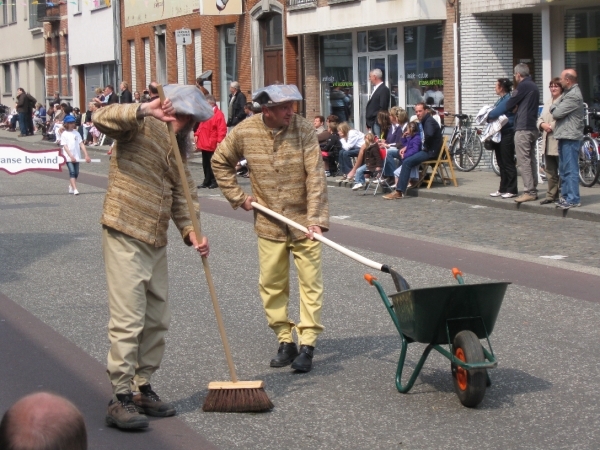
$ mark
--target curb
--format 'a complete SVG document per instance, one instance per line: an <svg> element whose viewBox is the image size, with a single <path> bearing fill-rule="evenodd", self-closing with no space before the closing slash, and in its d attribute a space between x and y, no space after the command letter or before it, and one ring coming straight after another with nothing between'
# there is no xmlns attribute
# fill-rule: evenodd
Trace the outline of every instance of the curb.
<svg viewBox="0 0 600 450"><path fill-rule="evenodd" d="M412 189L408 191L407 196L447 201L452 201L469 204L514 211L531 213L541 215L589 221L596 222L600 222L600 214L593 212L585 211L580 208L576 208L567 210L562 210L551 205L546 206L537 204L534 204L538 202L522 203L517 203L508 199L504 199L498 200L490 198L469 196L465 195L448 193L443 193L421 188L419 189ZM351 188L353 183L327 179L327 185L333 187ZM446 189L452 189L452 186L447 186Z"/></svg>

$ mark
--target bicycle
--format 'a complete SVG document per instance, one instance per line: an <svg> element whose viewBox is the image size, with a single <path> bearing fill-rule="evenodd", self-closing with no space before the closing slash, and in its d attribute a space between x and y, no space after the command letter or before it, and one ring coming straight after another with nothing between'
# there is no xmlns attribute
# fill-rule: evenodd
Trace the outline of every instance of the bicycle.
<svg viewBox="0 0 600 450"><path fill-rule="evenodd" d="M480 162L483 152L483 146L478 136L482 131L477 128L468 126L472 117L464 114L453 114L445 113L445 115L451 115L458 119L458 123L454 126L449 142L449 146L453 161L457 169L464 172L472 171Z"/></svg>
<svg viewBox="0 0 600 450"><path fill-rule="evenodd" d="M594 119L597 128L600 118L600 113L595 110L590 110L587 104L584 103L584 119L585 123L584 132L584 137L581 144L579 154L579 176L580 184L585 187L591 187L597 182L600 175L600 157L598 139L599 133L594 131L590 124L590 116Z"/></svg>

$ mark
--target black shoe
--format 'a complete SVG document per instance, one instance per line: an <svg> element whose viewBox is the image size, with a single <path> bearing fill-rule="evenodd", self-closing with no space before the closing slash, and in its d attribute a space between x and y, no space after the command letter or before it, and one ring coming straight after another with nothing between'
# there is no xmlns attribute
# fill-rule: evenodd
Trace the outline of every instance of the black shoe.
<svg viewBox="0 0 600 450"><path fill-rule="evenodd" d="M209 186L205 184L201 184L196 187L200 189L203 188L208 188Z"/></svg>
<svg viewBox="0 0 600 450"><path fill-rule="evenodd" d="M312 368L312 362L314 351L314 347L306 345L301 345L299 355L296 357L291 366L293 370L294 369L301 372L309 372Z"/></svg>
<svg viewBox="0 0 600 450"><path fill-rule="evenodd" d="M555 200L549 199L545 199L539 202L541 203L539 204L543 205L548 204L555 203Z"/></svg>
<svg viewBox="0 0 600 450"><path fill-rule="evenodd" d="M218 184L217 183L213 183L209 185L208 188L209 189L214 189L218 188Z"/></svg>
<svg viewBox="0 0 600 450"><path fill-rule="evenodd" d="M279 346L277 356L270 361L270 366L278 368L287 366L293 362L298 355L298 351L297 346L294 342L290 343L286 342L282 342Z"/></svg>

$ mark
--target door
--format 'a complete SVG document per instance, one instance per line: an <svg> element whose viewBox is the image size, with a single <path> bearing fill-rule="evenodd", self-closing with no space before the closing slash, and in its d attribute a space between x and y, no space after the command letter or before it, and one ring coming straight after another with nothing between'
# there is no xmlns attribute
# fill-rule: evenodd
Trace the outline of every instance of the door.
<svg viewBox="0 0 600 450"><path fill-rule="evenodd" d="M277 82L283 83L283 52L282 48L277 50L264 50L264 82L265 86L269 86Z"/></svg>

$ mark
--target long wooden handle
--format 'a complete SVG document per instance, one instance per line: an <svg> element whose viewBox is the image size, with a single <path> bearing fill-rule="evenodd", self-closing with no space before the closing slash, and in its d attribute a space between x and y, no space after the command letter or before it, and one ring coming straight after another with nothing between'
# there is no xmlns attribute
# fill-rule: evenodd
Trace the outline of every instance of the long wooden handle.
<svg viewBox="0 0 600 450"><path fill-rule="evenodd" d="M314 233L314 238L319 241L347 256L373 269L386 271L382 269L384 265L371 260L360 255L330 240L319 234ZM250 203L254 208L291 226L305 233L308 233L308 229L302 225L255 202Z"/></svg>
<svg viewBox="0 0 600 450"><path fill-rule="evenodd" d="M205 256L201 256L202 261L207 283L215 314L229 369L231 378L234 383L238 381L222 317L213 282L208 260ZM177 140L171 122L167 122L168 129L179 172L193 227L197 240L200 242L202 238L200 226L192 200ZM157 88L160 98L161 104L165 101L164 91L162 85L158 85Z"/></svg>

